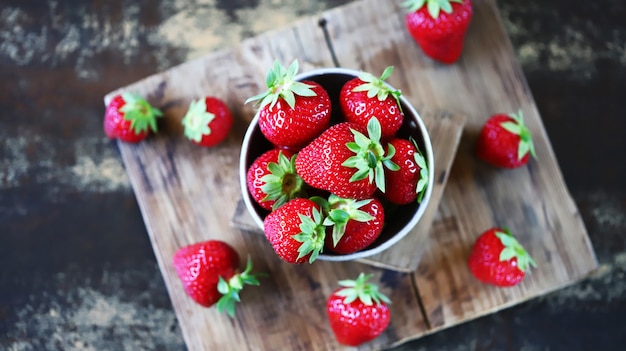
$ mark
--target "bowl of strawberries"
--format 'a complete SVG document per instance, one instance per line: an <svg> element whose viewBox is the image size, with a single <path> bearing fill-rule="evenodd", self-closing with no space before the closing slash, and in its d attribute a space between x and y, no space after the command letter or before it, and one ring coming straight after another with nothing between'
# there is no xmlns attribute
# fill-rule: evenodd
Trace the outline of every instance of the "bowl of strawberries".
<svg viewBox="0 0 626 351"><path fill-rule="evenodd" d="M433 184L433 152L428 132L418 112L401 93L384 81L393 73L393 67L387 67L380 77L365 72L342 68L321 68L298 74L298 62L294 60L288 68L276 62L267 74L267 90L245 102L257 102L257 111L245 134L240 155L239 174L244 203L255 223L262 229L277 255L286 262L295 263L313 262L317 259L331 261L348 261L375 255L397 243L417 226L429 202Z"/></svg>

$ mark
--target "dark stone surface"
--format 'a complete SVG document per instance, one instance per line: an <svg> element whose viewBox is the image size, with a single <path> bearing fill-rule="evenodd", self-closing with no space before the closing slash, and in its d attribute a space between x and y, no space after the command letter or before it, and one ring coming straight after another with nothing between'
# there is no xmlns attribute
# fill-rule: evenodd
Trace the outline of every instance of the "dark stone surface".
<svg viewBox="0 0 626 351"><path fill-rule="evenodd" d="M38 1L3 0L0 13L0 268L0 350L183 350L184 343L128 179L115 144L105 138L102 131L103 97L110 90L270 28L262 18L278 13L274 22L280 25L349 1L249 1L188 2L180 0L140 1ZM404 345L398 350L624 350L626 343L626 192L625 185L626 117L620 104L626 96L626 6L623 1L556 0L548 2L513 0L499 2L503 19L541 114L567 184L581 212L602 267L596 274L583 282L517 306Z"/></svg>

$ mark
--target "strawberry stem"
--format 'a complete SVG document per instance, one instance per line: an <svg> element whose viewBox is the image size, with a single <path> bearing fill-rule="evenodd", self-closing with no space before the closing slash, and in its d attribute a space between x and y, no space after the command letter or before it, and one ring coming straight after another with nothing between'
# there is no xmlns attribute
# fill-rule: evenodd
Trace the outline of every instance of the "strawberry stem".
<svg viewBox="0 0 626 351"><path fill-rule="evenodd" d="M430 15L433 19L437 19L441 10L449 14L452 13L452 2L463 3L463 0L407 0L401 4L410 12L415 12L421 9L425 5L427 6L427 10Z"/></svg>
<svg viewBox="0 0 626 351"><path fill-rule="evenodd" d="M336 246L343 236L348 222L352 220L360 222L367 222L376 218L365 211L360 210L360 208L370 203L373 199L358 200L342 198L331 193L328 200L323 208L327 213L327 215L323 222L323 225L332 227L332 231L333 247Z"/></svg>
<svg viewBox="0 0 626 351"><path fill-rule="evenodd" d="M507 261L513 258L516 258L518 267L521 271L525 272L529 270L530 266L537 267L536 263L534 260L517 240L510 232L508 228L503 228L503 231L496 231L495 234L498 237L505 248L501 252L499 257L500 261Z"/></svg>
<svg viewBox="0 0 626 351"><path fill-rule="evenodd" d="M263 176L260 181L264 182L260 189L267 195L261 200L264 201L276 200L272 206L272 211L278 208L290 200L297 197L303 197L305 184L303 180L297 173L295 167L295 162L296 154L289 159L281 152L279 152L278 159L278 163L274 162L270 162L267 167L270 173Z"/></svg>
<svg viewBox="0 0 626 351"><path fill-rule="evenodd" d="M134 133L139 134L145 131L147 131L149 127L153 132L157 132L157 125L156 118L160 117L164 114L158 109L153 107L142 97L138 94L134 93L126 92L121 95L125 103L120 109L119 111L124 113L124 119L131 122L131 129Z"/></svg>
<svg viewBox="0 0 626 351"><path fill-rule="evenodd" d="M298 254L297 260L310 254L309 263L313 263L323 250L324 246L326 228L323 224L323 217L321 211L316 208L313 208L312 213L312 218L302 214L298 214L301 221L300 227L301 233L293 236L293 239L302 243L298 249Z"/></svg>
<svg viewBox="0 0 626 351"><path fill-rule="evenodd" d="M518 110L518 112L510 114L509 117L515 121L509 121L501 123L501 127L513 134L520 136L520 141L518 147L518 159L520 160L530 152L530 153L533 158L537 158L531 132L525 125L522 110Z"/></svg>
<svg viewBox="0 0 626 351"><path fill-rule="evenodd" d="M369 121L367 127L368 137L358 131L351 129L354 136L354 141L346 144L349 150L356 154L350 157L342 163L342 166L356 168L357 170L348 181L353 182L368 178L370 183L375 182L378 189L385 193L385 189L384 166L393 172L399 170L399 166L390 160L395 153L395 149L392 144L388 144L387 156L380 142L381 136L381 127L377 117L372 117Z"/></svg>
<svg viewBox="0 0 626 351"><path fill-rule="evenodd" d="M226 311L230 317L234 317L235 309L235 304L240 301L239 292L243 289L245 285L259 285L260 283L257 277L262 275L260 274L251 274L252 266L252 259L248 256L247 264L244 272L233 275L227 282L223 277L219 276L218 287L217 285L218 291L222 296L217 303L217 309L219 313Z"/></svg>
<svg viewBox="0 0 626 351"><path fill-rule="evenodd" d="M379 78L367 72L361 72L358 78L365 83L354 88L352 91L357 92L366 92L369 99L376 97L379 101L383 101L391 94L402 112L402 110L399 98L402 95L400 90L395 90L385 83L385 80L391 76L394 68L393 66L388 66L383 72Z"/></svg>
<svg viewBox="0 0 626 351"><path fill-rule="evenodd" d="M317 94L312 90L313 86L311 85L296 81L295 78L299 69L299 64L297 60L293 61L288 68L283 67L277 59L268 73L266 79L266 83L268 88L265 92L247 99L244 104L254 101L260 101L258 108L262 108L269 105L269 109L273 108L280 98L284 99L291 109L295 109L295 96L311 97Z"/></svg>
<svg viewBox="0 0 626 351"><path fill-rule="evenodd" d="M425 158L418 145L415 139L411 137L410 140L416 148L416 152L414 154L414 160L420 168L420 176L418 181L416 185L417 201L420 204L422 200L427 188L427 186L430 180L429 177L429 170Z"/></svg>
<svg viewBox="0 0 626 351"><path fill-rule="evenodd" d="M339 286L345 287L336 292L337 295L344 297L343 304L350 304L358 299L364 304L370 306L375 303L380 304L383 302L389 304L391 303L390 299L380 291L377 285L367 282L372 276L372 274L368 274L360 273L356 280L343 280L339 281Z"/></svg>
<svg viewBox="0 0 626 351"><path fill-rule="evenodd" d="M184 127L184 134L187 138L196 142L200 142L204 135L211 135L211 130L209 125L215 118L215 114L211 113L207 111L206 100L204 97L197 100L191 101L189 108L182 120L182 124Z"/></svg>

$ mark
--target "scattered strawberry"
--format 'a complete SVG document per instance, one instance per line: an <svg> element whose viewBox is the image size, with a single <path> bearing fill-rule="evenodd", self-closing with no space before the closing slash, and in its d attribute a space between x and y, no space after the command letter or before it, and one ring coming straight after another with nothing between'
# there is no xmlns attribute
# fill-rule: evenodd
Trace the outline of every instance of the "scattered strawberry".
<svg viewBox="0 0 626 351"><path fill-rule="evenodd" d="M255 159L247 171L247 186L250 193L256 202L263 208L267 210L275 209L281 206L293 198L304 196L304 182L300 176L296 173L295 164L295 154L289 150L273 149L264 153Z"/></svg>
<svg viewBox="0 0 626 351"><path fill-rule="evenodd" d="M446 64L451 64L458 60L462 52L465 35L473 14L471 0L407 0L402 4L410 11L405 17L405 24L410 34L419 45L427 56Z"/></svg>
<svg viewBox="0 0 626 351"><path fill-rule="evenodd" d="M209 307L216 303L218 311L226 311L230 316L234 316L235 303L240 301L239 293L245 284L254 285L259 285L257 278L251 273L252 265L250 258L244 272L238 273L239 261L239 255L229 244L216 240L209 240L182 247L176 252L173 258L173 264L177 273L183 284L186 292L194 301L203 306Z"/></svg>
<svg viewBox="0 0 626 351"><path fill-rule="evenodd" d="M321 212L319 206L314 202L308 199L301 198L297 198L288 202L267 215L264 220L264 233L278 256L285 261L291 263L302 263L307 262L311 263L315 261L319 254L323 250L325 237L325 229Z"/></svg>
<svg viewBox="0 0 626 351"><path fill-rule="evenodd" d="M184 135L195 144L206 147L215 146L224 140L228 135L233 123L233 119L227 105L221 100L211 96L191 101L188 111L182 120L182 124L184 127Z"/></svg>
<svg viewBox="0 0 626 351"><path fill-rule="evenodd" d="M319 205L320 203L326 214L323 224L332 228L332 235L326 235L326 246L329 250L339 254L350 254L361 250L367 247L375 241L382 231L385 217L382 204L379 200L375 198L365 200L343 199L331 193L327 201L323 199L314 199Z"/></svg>
<svg viewBox="0 0 626 351"><path fill-rule="evenodd" d="M477 141L476 148L476 153L479 158L493 166L507 168L515 168L525 165L529 160L529 154L536 158L535 150L530 131L524 124L522 111L521 110L516 114L498 114L491 116L483 126Z"/></svg>
<svg viewBox="0 0 626 351"><path fill-rule="evenodd" d="M106 107L104 119L104 130L108 138L115 139L130 143L136 143L145 139L152 132L157 132L157 118L162 116L162 112L158 109L151 106L147 101L137 94L127 92L115 96Z"/></svg>
<svg viewBox="0 0 626 351"><path fill-rule="evenodd" d="M296 59L287 70L277 60L267 76L268 91L248 99L246 103L253 101L260 101L259 109L259 127L264 136L276 146L299 148L305 145L325 130L330 125L331 109L331 104L329 96L322 86L312 81L299 82L294 80L298 70L298 62Z"/></svg>
<svg viewBox="0 0 626 351"><path fill-rule="evenodd" d="M361 273L356 280L344 280L339 282L340 287L328 297L326 309L330 324L336 338L339 343L350 346L357 346L375 339L386 329L390 321L390 312L387 304L391 303L388 297L381 293L376 285L367 282L372 276Z"/></svg>
<svg viewBox="0 0 626 351"><path fill-rule="evenodd" d="M398 90L394 90L384 82L393 73L393 67L391 66L386 68L380 78L376 77L369 73L363 72L360 76L345 83L340 92L340 105L347 121L361 125L365 128L372 117L377 117L381 125L382 133L382 138L387 138L393 136L398 131L402 124L404 116L402 112L399 98L402 93Z"/></svg>
<svg viewBox="0 0 626 351"><path fill-rule="evenodd" d="M398 138L393 138L389 142L395 149L395 153L390 160L399 166L399 170L395 171L386 171L385 177L386 183L386 190L382 196L389 201L396 204L407 204L416 201L420 203L426 190L429 179L429 174L425 158L421 153L415 142Z"/></svg>
<svg viewBox="0 0 626 351"><path fill-rule="evenodd" d="M536 267L536 263L507 229L491 228L479 236L474 245L468 261L469 267L474 276L480 281L502 287L517 285L524 277L530 266Z"/></svg>
<svg viewBox="0 0 626 351"><path fill-rule="evenodd" d="M372 118L368 124L366 135L363 127L347 122L342 122L331 127L298 152L296 159L296 170L307 184L345 198L363 199L370 198L378 187L384 192L385 187L384 172L384 167L394 170L399 167L390 160L395 151L392 145L388 147L387 156L380 142L381 134L381 128L377 118Z"/></svg>

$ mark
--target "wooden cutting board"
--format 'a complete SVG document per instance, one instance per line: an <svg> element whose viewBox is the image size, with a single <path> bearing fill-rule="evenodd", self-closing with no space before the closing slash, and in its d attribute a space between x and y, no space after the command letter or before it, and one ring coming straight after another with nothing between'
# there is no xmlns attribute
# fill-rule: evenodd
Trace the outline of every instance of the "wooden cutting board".
<svg viewBox="0 0 626 351"><path fill-rule="evenodd" d="M533 99L504 30L494 0L474 0L475 15L470 26L462 59L454 65L443 65L426 58L404 29L401 1L363 0L324 13L329 37L341 66L378 73L391 64L397 68L389 82L402 90L419 111L448 111L467 117L460 144L426 244L409 248L400 261L413 254L423 258L414 272L404 273L357 262L343 263L317 262L312 265L288 265L277 258L263 236L240 230L229 225L240 195L237 172L239 148L245 129L253 115L252 106L244 106L242 101L264 89L265 73L275 59L287 64L297 57L305 68L334 66L317 16L248 40L236 46L181 65L107 94L105 104L118 92L130 90L141 93L166 113L159 134L137 145L118 144L189 350L235 349L240 350L326 350L341 349L332 336L323 308L327 296L336 288L336 280L355 277L361 272L370 272L392 301L392 323L382 336L359 348L364 350L386 348L513 305L573 283L587 276L598 264L579 213L568 192ZM226 240L244 255L251 254L257 270L269 273L260 286L244 291L235 319L195 304L185 294L171 264L171 257L180 246L212 238ZM473 241L485 228L507 225L540 265L518 286L503 290L476 282L465 263ZM535 141L538 158L519 170L496 170L476 160L472 151L477 133L488 116L497 112L510 112L522 109ZM198 148L183 138L180 122L190 100L205 95L215 95L227 101L237 119L230 137L223 145L212 149Z"/></svg>

